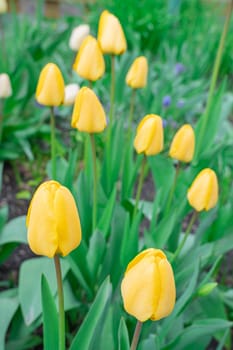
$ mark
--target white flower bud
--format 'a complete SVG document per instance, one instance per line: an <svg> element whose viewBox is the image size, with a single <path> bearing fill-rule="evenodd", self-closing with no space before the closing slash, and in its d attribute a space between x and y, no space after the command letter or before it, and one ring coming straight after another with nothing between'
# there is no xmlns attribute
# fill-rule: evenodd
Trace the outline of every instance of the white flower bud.
<svg viewBox="0 0 233 350"><path fill-rule="evenodd" d="M3 73L1 74L0 75L0 98L7 98L11 96L12 94L12 89L10 79L8 75L9 74Z"/></svg>
<svg viewBox="0 0 233 350"><path fill-rule="evenodd" d="M5 0L0 0L0 14L5 13L7 12L8 8L7 1Z"/></svg>
<svg viewBox="0 0 233 350"><path fill-rule="evenodd" d="M69 84L65 86L65 95L63 104L67 106L74 104L76 96L80 88L79 87L77 84Z"/></svg>
<svg viewBox="0 0 233 350"><path fill-rule="evenodd" d="M69 47L74 51L78 51L83 40L88 36L90 32L90 28L89 25L85 24L82 24L73 29L73 30L70 37L69 43Z"/></svg>

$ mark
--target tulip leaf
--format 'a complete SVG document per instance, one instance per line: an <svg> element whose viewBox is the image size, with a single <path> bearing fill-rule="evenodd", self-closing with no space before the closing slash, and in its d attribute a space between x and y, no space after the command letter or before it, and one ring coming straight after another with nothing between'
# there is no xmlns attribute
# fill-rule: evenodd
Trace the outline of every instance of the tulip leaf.
<svg viewBox="0 0 233 350"><path fill-rule="evenodd" d="M0 311L1 309L0 316L0 330L1 328L0 337L0 349L5 349L5 338L8 327L17 309L19 304L17 296L7 296L4 292L0 294Z"/></svg>
<svg viewBox="0 0 233 350"><path fill-rule="evenodd" d="M97 273L101 265L105 250L106 250L106 243L102 234L102 233L97 230L93 234L90 239L89 248L87 256L87 260L89 268L89 270L92 276L92 280L96 282L97 274Z"/></svg>
<svg viewBox="0 0 233 350"><path fill-rule="evenodd" d="M103 233L104 237L106 237L108 235L111 222L112 218L113 211L116 201L116 195L117 193L116 186L115 186L107 203L104 211L98 223L97 224L98 229Z"/></svg>
<svg viewBox="0 0 233 350"><path fill-rule="evenodd" d="M122 318L121 318L119 327L118 332L118 341L119 347L118 345L118 350L128 350L130 349L130 345L128 331L125 322L126 321Z"/></svg>
<svg viewBox="0 0 233 350"><path fill-rule="evenodd" d="M160 349L158 337L156 335L152 334L150 334L148 338L143 340L139 343L138 350L147 350L156 349Z"/></svg>
<svg viewBox="0 0 233 350"><path fill-rule="evenodd" d="M26 216L20 216L18 217L13 219L6 224L3 229L0 235L0 245L6 244L9 243L16 243L14 242L21 243L27 243L27 231L25 221L26 223Z"/></svg>
<svg viewBox="0 0 233 350"><path fill-rule="evenodd" d="M96 339L98 338L103 326L103 322L105 318L107 308L111 297L112 289L109 279L108 276L101 286L91 307L78 332L73 340L69 350L83 349L81 350L94 350L96 346Z"/></svg>
<svg viewBox="0 0 233 350"><path fill-rule="evenodd" d="M41 293L41 278L42 274L45 276L49 284L50 290L54 297L57 291L57 286L55 270L54 263L52 259L44 258L34 258L23 262L20 269L19 280L19 298L22 311L24 319L26 325L30 325L34 321L40 316L42 312ZM69 269L69 264L63 259L61 259L62 277L64 279Z"/></svg>
<svg viewBox="0 0 233 350"><path fill-rule="evenodd" d="M58 314L55 302L48 283L45 276L42 273L41 286L42 303L43 311L43 328L44 350L58 349Z"/></svg>

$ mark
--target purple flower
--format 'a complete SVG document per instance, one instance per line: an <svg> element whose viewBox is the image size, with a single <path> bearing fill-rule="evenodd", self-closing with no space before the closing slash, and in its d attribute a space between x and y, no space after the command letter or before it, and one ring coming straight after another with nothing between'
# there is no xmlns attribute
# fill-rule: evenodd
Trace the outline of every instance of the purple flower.
<svg viewBox="0 0 233 350"><path fill-rule="evenodd" d="M180 99L179 101L178 99L177 106L179 108L183 108L183 107L185 103L186 102L182 99Z"/></svg>
<svg viewBox="0 0 233 350"><path fill-rule="evenodd" d="M184 72L185 68L185 67L182 63L178 62L179 63L176 63L175 67L174 71L175 69L175 74L178 75Z"/></svg>
<svg viewBox="0 0 233 350"><path fill-rule="evenodd" d="M166 119L162 119L163 128L164 128L168 125L168 121Z"/></svg>
<svg viewBox="0 0 233 350"><path fill-rule="evenodd" d="M171 96L167 95L163 97L163 99L162 103L164 108L168 108L170 106L171 102Z"/></svg>

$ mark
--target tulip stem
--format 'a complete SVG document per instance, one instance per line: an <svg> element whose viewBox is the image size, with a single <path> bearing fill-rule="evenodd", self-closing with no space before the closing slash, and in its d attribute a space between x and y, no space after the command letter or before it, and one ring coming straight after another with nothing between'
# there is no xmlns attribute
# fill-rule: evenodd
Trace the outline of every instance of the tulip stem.
<svg viewBox="0 0 233 350"><path fill-rule="evenodd" d="M55 254L54 259L56 273L57 283L58 298L59 308L59 350L65 350L65 321L64 302L64 297L62 279L61 268L59 256Z"/></svg>
<svg viewBox="0 0 233 350"><path fill-rule="evenodd" d="M179 161L179 163L177 165L174 179L173 184L170 191L168 198L167 203L165 210L164 216L166 216L168 214L172 201L174 194L175 189L178 177L180 170L181 167L179 166L181 165Z"/></svg>
<svg viewBox="0 0 233 350"><path fill-rule="evenodd" d="M114 106L115 88L115 56L113 55L111 55L111 78L110 95L110 105L109 120L109 124L110 128L109 129L111 130L112 123L114 110Z"/></svg>
<svg viewBox="0 0 233 350"><path fill-rule="evenodd" d="M93 209L92 216L93 232L96 227L97 208L97 171L96 156L95 141L94 136L93 134L89 134L90 136L92 152L93 164Z"/></svg>
<svg viewBox="0 0 233 350"><path fill-rule="evenodd" d="M138 182L137 191L136 193L135 204L132 219L132 223L137 211L142 189L144 177L145 175L146 161L147 159L145 155L144 154L141 166L139 178Z"/></svg>
<svg viewBox="0 0 233 350"><path fill-rule="evenodd" d="M182 240L174 254L172 259L171 261L172 263L176 260L180 253L184 245L191 230L193 225L197 219L198 213L197 211L194 211L192 215L186 230Z"/></svg>
<svg viewBox="0 0 233 350"><path fill-rule="evenodd" d="M136 350L137 348L138 343L142 327L142 322L138 321L137 322L134 333L131 345L130 350Z"/></svg>
<svg viewBox="0 0 233 350"><path fill-rule="evenodd" d="M52 179L55 180L56 180L56 154L55 131L55 122L54 109L55 108L51 107L51 116L50 120L51 132L51 153L52 171Z"/></svg>
<svg viewBox="0 0 233 350"><path fill-rule="evenodd" d="M3 126L4 119L3 108L3 99L0 99L0 108L1 106L0 111L0 143L2 142Z"/></svg>
<svg viewBox="0 0 233 350"><path fill-rule="evenodd" d="M206 107L203 115L203 119L199 133L198 141L195 154L195 160L193 161L196 161L199 155L199 152L202 146L204 134L207 126L213 99L216 85L220 66L224 48L224 46L228 30L230 23L231 14L233 9L233 0L229 3L229 8L228 8L226 17L221 37L219 43L218 49L214 64L208 96Z"/></svg>
<svg viewBox="0 0 233 350"><path fill-rule="evenodd" d="M132 127L133 120L134 110L135 103L136 89L132 89L131 97L130 100L130 104L129 119L128 130L130 136L130 132Z"/></svg>

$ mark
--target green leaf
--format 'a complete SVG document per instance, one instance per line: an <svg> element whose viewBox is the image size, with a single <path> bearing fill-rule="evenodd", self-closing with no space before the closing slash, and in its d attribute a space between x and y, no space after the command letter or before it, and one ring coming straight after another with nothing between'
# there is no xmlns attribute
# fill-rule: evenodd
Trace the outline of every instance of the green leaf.
<svg viewBox="0 0 233 350"><path fill-rule="evenodd" d="M7 297L3 295L3 297L0 293L0 311L1 309L0 316L0 330L1 328L0 335L0 349L5 349L5 338L8 327L17 309L19 304L18 299L16 296L12 297Z"/></svg>
<svg viewBox="0 0 233 350"><path fill-rule="evenodd" d="M95 231L91 237L90 239L89 248L87 256L87 259L89 270L92 276L92 280L96 282L97 274L97 273L101 266L105 250L106 250L106 243L103 236L101 232L97 231Z"/></svg>
<svg viewBox="0 0 233 350"><path fill-rule="evenodd" d="M27 237L26 220L26 216L20 216L8 222L4 227L0 235L0 245L4 245L3 244L16 242L21 243L27 243Z"/></svg>
<svg viewBox="0 0 233 350"><path fill-rule="evenodd" d="M70 347L70 350L82 349L83 350L90 350L95 349L95 344L100 332L101 332L103 323L105 316L106 311L112 292L112 288L108 277L103 283L100 288L94 301L89 311L73 341Z"/></svg>
<svg viewBox="0 0 233 350"><path fill-rule="evenodd" d="M103 234L105 238L108 235L112 218L114 208L116 201L116 195L117 193L116 186L115 186L107 203L104 211L98 223L97 222L97 227Z"/></svg>
<svg viewBox="0 0 233 350"><path fill-rule="evenodd" d="M45 276L42 273L41 286L42 301L43 313L43 328L44 350L58 349L58 314L54 299L54 297L51 292L50 288Z"/></svg>
<svg viewBox="0 0 233 350"><path fill-rule="evenodd" d="M130 345L128 332L125 322L126 321L122 318L121 318L118 331L118 350L128 350L130 349Z"/></svg>
<svg viewBox="0 0 233 350"><path fill-rule="evenodd" d="M24 261L21 266L20 270L19 279L19 298L22 311L24 319L26 324L29 325L34 321L40 316L42 312L41 295L41 278L42 274L45 276L49 284L50 290L54 297L57 291L57 286L54 263L53 260L54 259L42 258L36 258ZM64 279L69 269L69 264L63 259L61 259L62 277Z"/></svg>

